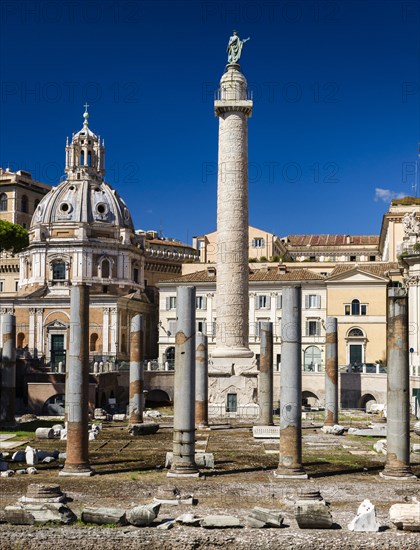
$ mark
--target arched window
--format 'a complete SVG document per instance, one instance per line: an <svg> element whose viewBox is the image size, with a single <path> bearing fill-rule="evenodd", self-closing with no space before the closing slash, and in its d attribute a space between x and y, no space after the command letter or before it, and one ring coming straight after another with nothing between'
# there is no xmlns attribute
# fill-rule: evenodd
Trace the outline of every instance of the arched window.
<svg viewBox="0 0 420 550"><path fill-rule="evenodd" d="M84 151L82 150L80 154L80 165L83 166L84 164Z"/></svg>
<svg viewBox="0 0 420 550"><path fill-rule="evenodd" d="M94 352L97 351L97 347L98 335L97 333L92 333L90 337L90 344L89 348L90 352Z"/></svg>
<svg viewBox="0 0 420 550"><path fill-rule="evenodd" d="M304 371L315 372L319 372L321 369L321 350L316 346L309 346L304 353Z"/></svg>
<svg viewBox="0 0 420 550"><path fill-rule="evenodd" d="M352 328L348 333L348 337L364 337L364 335L363 331L359 328Z"/></svg>
<svg viewBox="0 0 420 550"><path fill-rule="evenodd" d="M53 280L65 280L66 278L66 269L65 262L61 261L55 261L52 266L52 270Z"/></svg>
<svg viewBox="0 0 420 550"><path fill-rule="evenodd" d="M122 353L126 353L127 349L126 348L126 337L125 333L122 333L121 338L121 351Z"/></svg>
<svg viewBox="0 0 420 550"><path fill-rule="evenodd" d="M351 303L351 314L354 315L360 315L360 301L356 299L354 299Z"/></svg>
<svg viewBox="0 0 420 550"><path fill-rule="evenodd" d="M106 258L102 260L101 265L101 277L104 278L110 278L110 261Z"/></svg>
<svg viewBox="0 0 420 550"><path fill-rule="evenodd" d="M19 348L23 348L24 346L25 338L25 334L20 332L17 336L17 347Z"/></svg>
<svg viewBox="0 0 420 550"><path fill-rule="evenodd" d="M26 213L28 213L28 197L25 195L23 195L21 199L21 212Z"/></svg>
<svg viewBox="0 0 420 550"><path fill-rule="evenodd" d="M90 150L88 152L88 166L91 166L92 154Z"/></svg>
<svg viewBox="0 0 420 550"><path fill-rule="evenodd" d="M6 193L1 193L0 196L0 211L4 212L7 211L8 203L7 197Z"/></svg>
<svg viewBox="0 0 420 550"><path fill-rule="evenodd" d="M170 370L174 370L175 364L175 347L171 346L172 347L167 348L165 352L165 360L168 364L168 369Z"/></svg>

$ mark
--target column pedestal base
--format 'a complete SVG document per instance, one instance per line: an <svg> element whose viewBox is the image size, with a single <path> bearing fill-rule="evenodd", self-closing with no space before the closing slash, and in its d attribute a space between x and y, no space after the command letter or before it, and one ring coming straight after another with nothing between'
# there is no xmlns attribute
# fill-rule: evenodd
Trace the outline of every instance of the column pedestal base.
<svg viewBox="0 0 420 550"><path fill-rule="evenodd" d="M302 469L303 470L292 469L288 470L283 468L281 469L277 469L277 470L272 473L274 473L274 477L278 479L308 479L308 474Z"/></svg>
<svg viewBox="0 0 420 550"><path fill-rule="evenodd" d="M418 478L411 471L407 471L406 473L402 475L397 473L398 472L393 473L393 472L389 470L385 470L381 472L379 472L379 476L386 480L403 481L418 481Z"/></svg>
<svg viewBox="0 0 420 550"><path fill-rule="evenodd" d="M65 467L60 471L58 475L61 477L71 477L69 476L78 477L88 477L92 476L96 474L95 470L94 470L87 466L81 468L73 467Z"/></svg>

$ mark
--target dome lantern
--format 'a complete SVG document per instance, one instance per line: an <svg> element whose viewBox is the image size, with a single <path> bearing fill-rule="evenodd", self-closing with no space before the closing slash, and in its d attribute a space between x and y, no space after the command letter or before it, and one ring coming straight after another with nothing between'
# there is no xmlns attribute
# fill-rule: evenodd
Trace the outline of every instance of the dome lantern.
<svg viewBox="0 0 420 550"><path fill-rule="evenodd" d="M83 128L72 136L72 141L70 144L66 143L66 163L65 170L68 180L80 180L87 176L101 182L105 174L105 148L103 144L101 146L100 138L89 129L89 120L88 105L86 102L85 107Z"/></svg>

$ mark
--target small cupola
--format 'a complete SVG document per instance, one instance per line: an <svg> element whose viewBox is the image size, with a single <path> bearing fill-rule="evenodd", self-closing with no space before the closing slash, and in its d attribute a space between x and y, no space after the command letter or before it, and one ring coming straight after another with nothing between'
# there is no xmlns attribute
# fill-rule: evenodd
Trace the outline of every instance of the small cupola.
<svg viewBox="0 0 420 550"><path fill-rule="evenodd" d="M105 152L104 141L101 142L100 137L93 133L89 128L89 119L88 106L86 102L85 107L83 128L72 136L72 140L70 144L67 137L66 146L66 163L65 170L68 180L80 180L87 176L98 181L102 181L105 174Z"/></svg>

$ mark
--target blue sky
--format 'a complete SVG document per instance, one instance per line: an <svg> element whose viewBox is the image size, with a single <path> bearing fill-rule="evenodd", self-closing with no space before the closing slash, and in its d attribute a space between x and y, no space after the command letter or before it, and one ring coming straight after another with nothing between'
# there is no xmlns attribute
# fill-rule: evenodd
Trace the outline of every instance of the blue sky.
<svg viewBox="0 0 420 550"><path fill-rule="evenodd" d="M413 194L420 128L420 1L350 0L230 1L87 1L80 0L27 2L2 0L1 14L0 166L32 171L35 178L55 185L64 172L64 139L82 127L83 103L89 102L90 128L105 139L107 179L127 201L137 228L162 229L164 234L189 242L192 237L216 229L216 178L218 122L213 113L213 95L226 65L226 44L233 29L250 40L245 46L240 65L254 94L254 111L249 123L250 223L279 235L309 233L378 234L382 216L393 196Z"/></svg>

